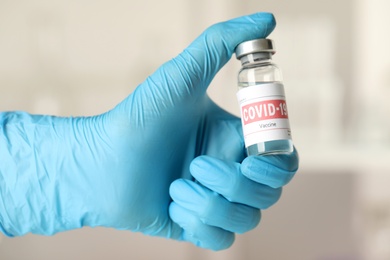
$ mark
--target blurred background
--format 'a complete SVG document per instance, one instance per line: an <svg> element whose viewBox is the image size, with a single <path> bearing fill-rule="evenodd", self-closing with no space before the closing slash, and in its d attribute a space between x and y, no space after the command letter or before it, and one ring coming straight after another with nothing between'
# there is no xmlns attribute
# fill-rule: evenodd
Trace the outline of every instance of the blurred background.
<svg viewBox="0 0 390 260"><path fill-rule="evenodd" d="M283 71L294 141L300 153L301 167L294 180L286 187L279 203L263 212L262 222L255 230L243 235L238 235L236 243L229 249L221 252L213 252L196 248L189 244L122 231L99 228L87 228L63 233L50 237L30 235L11 239L0 236L0 259L158 259L199 259L336 260L390 260L390 86L390 21L388 0L373 0L315 1L305 0L283 1L198 0L194 1L171 0L161 1L152 0L134 1L114 0L0 0L0 110L24 110L28 112L68 116L99 114L115 106L161 64L177 55L196 37L211 24L258 11L269 11L275 14L278 24L271 36L275 41L277 52L274 58ZM236 98L236 75L240 65L233 57L211 84L209 92L215 101L231 113L238 114Z"/></svg>

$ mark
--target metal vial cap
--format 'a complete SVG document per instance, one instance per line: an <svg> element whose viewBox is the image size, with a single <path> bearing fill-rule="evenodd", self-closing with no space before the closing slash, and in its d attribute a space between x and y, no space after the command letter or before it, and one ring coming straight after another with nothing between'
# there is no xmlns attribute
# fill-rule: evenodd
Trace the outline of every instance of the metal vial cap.
<svg viewBox="0 0 390 260"><path fill-rule="evenodd" d="M264 52L274 54L275 52L273 41L270 39L257 39L255 40L247 41L239 44L236 48L235 50L236 58L239 59L243 56L250 54Z"/></svg>

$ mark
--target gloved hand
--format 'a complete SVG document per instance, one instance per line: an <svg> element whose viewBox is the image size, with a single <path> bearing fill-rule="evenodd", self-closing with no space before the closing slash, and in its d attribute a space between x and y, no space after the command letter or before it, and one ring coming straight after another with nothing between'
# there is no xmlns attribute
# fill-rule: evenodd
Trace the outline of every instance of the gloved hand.
<svg viewBox="0 0 390 260"><path fill-rule="evenodd" d="M102 226L141 232L147 234L191 242L201 247L217 250L229 247L233 241L235 232L242 233L255 227L260 219L260 210L268 207L277 201L281 193L281 187L290 181L299 166L297 154L245 158L245 154L240 120L215 105L206 94L207 87L221 67L229 60L236 46L244 41L266 36L274 29L275 23L272 14L258 13L211 26L178 56L163 65L118 106L104 114L91 117L66 118L36 115L20 112L0 113L0 229L8 236L19 236L29 232L48 235L85 226Z"/></svg>

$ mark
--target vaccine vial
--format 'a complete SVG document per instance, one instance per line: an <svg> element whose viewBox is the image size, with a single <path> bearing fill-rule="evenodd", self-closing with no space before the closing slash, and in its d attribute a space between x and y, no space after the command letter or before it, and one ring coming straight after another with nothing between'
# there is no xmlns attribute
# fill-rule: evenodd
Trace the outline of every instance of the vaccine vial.
<svg viewBox="0 0 390 260"><path fill-rule="evenodd" d="M273 41L269 39L255 39L257 40L247 41L242 43L237 46L235 52L236 56L241 62L242 66L238 74L238 89L237 96L241 114L241 118L246 150L248 155L260 155L284 153L291 153L293 150L293 146L286 102L281 70L272 62L272 56L275 52Z"/></svg>

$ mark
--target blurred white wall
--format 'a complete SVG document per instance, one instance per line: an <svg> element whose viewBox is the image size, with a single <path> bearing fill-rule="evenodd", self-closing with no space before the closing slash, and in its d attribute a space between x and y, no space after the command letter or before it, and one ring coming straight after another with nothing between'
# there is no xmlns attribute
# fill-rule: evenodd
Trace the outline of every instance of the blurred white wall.
<svg viewBox="0 0 390 260"><path fill-rule="evenodd" d="M301 170L291 184L285 188L281 201L271 209L264 211L262 222L258 228L248 234L238 236L237 241L231 249L216 253L199 249L187 244L127 232L104 229L83 229L46 237L30 235L16 239L0 238L0 259L172 259L309 259L344 259L379 260L390 259L390 163L390 62L389 1L375 0L315 1L304 0L286 1L225 0L169 1L47 0L0 0L0 110L24 110L34 113L65 115L91 115L101 113L115 106L160 65L178 54L207 27L214 23L258 11L272 11L279 22L272 36L278 49L274 59L283 69L294 141L301 155ZM227 110L237 114L235 76L240 64L233 58L212 82L209 92L215 101Z"/></svg>

